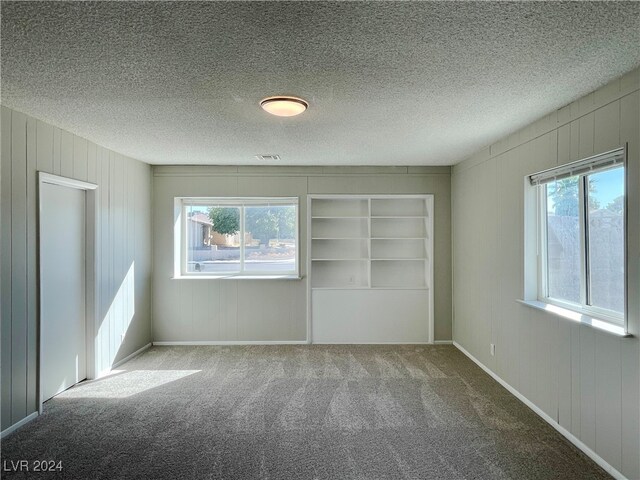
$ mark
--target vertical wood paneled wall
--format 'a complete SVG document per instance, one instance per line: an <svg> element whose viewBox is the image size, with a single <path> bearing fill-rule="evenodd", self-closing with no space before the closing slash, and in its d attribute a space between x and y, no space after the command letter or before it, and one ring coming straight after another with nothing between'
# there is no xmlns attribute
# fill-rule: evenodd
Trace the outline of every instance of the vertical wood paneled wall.
<svg viewBox="0 0 640 480"><path fill-rule="evenodd" d="M150 298L151 266L150 262L151 178L149 165L120 155L46 123L5 107L1 107L1 167L0 171L1 217L1 333L1 430L6 429L37 410L36 370L37 366L37 247L36 228L37 170L97 184L97 271L99 316L96 320L95 371L99 373L151 341Z"/></svg>
<svg viewBox="0 0 640 480"><path fill-rule="evenodd" d="M452 177L454 309L453 337L455 341L629 479L640 478L640 293L640 70L636 70L500 141L454 167ZM634 338L621 338L535 310L517 303L524 291L524 176L615 148L627 142L629 146L628 173L629 256L627 265L629 280L629 326ZM490 343L496 344L495 356L490 355Z"/></svg>
<svg viewBox="0 0 640 480"><path fill-rule="evenodd" d="M252 341L305 341L307 337L307 279L306 275L307 243L307 194L434 194L434 278L435 340L451 340L451 280L450 167L268 167L196 166L153 166L154 223L153 339L158 342L221 341L235 342ZM235 280L173 279L174 198L178 196L297 196L300 200L300 269L303 280Z"/></svg>

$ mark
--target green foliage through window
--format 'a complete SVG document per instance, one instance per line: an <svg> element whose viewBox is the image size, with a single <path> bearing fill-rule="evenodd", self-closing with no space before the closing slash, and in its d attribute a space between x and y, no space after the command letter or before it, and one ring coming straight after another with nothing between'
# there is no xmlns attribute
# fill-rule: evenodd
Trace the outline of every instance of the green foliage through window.
<svg viewBox="0 0 640 480"><path fill-rule="evenodd" d="M238 207L211 207L209 210L209 216L213 224L213 230L224 235L233 235L239 232L240 228L240 212Z"/></svg>

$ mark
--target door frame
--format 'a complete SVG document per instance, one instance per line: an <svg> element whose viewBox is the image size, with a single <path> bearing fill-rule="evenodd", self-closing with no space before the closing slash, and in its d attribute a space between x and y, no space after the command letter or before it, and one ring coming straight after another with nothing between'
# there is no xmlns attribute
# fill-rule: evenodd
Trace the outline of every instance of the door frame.
<svg viewBox="0 0 640 480"><path fill-rule="evenodd" d="M43 208L41 190L43 184L48 184L81 190L85 191L85 326L86 358L86 372L88 380L95 377L94 327L98 314L96 267L97 237L96 233L97 215L97 200L96 192L98 185L83 181L38 171L37 206L37 230L36 234L37 242L37 296L38 300L37 313L37 386L38 412L42 415L44 402L41 382L42 340L42 318L41 311L42 299L41 272L41 241L40 220Z"/></svg>

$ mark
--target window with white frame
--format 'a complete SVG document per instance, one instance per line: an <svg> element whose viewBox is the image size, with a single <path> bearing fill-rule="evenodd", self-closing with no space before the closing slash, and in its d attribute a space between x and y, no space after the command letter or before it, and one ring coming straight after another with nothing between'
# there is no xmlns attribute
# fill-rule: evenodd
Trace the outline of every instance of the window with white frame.
<svg viewBox="0 0 640 480"><path fill-rule="evenodd" d="M614 324L623 325L625 316L625 241L626 232L625 209L625 151L623 148L529 176L531 183L537 189L538 213L538 300L582 313Z"/></svg>
<svg viewBox="0 0 640 480"><path fill-rule="evenodd" d="M209 277L246 276L250 277L299 276L298 221L298 197L244 198L176 198L176 207L179 213L176 235L177 249L176 269L180 276L205 276Z"/></svg>

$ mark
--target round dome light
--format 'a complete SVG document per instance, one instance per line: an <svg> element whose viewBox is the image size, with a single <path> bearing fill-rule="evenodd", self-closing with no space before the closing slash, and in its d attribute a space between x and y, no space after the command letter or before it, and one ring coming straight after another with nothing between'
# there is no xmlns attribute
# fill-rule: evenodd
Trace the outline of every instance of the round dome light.
<svg viewBox="0 0 640 480"><path fill-rule="evenodd" d="M273 115L284 117L289 117L298 115L304 112L308 108L308 103L304 100L300 98L288 96L274 96L272 97L267 97L260 102L260 106L267 112Z"/></svg>

